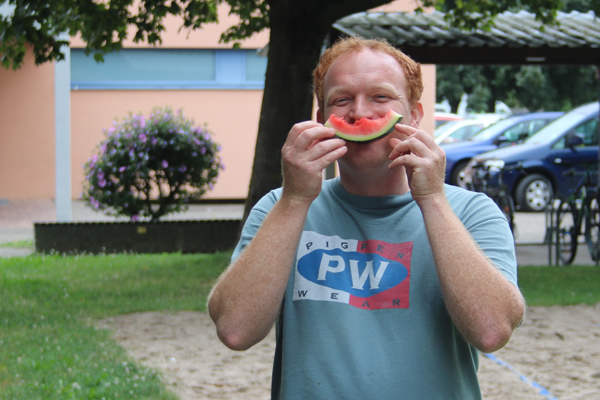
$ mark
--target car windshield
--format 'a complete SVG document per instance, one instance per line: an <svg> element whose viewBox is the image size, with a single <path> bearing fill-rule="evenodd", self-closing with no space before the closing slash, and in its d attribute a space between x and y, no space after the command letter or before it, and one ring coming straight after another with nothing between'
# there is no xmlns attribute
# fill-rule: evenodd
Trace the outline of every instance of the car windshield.
<svg viewBox="0 0 600 400"><path fill-rule="evenodd" d="M460 121L449 121L436 128L433 136L437 137L441 135L454 127L458 124L459 124L463 123Z"/></svg>
<svg viewBox="0 0 600 400"><path fill-rule="evenodd" d="M525 143L532 144L552 143L552 142L574 126L588 117L589 112L585 111L581 111L577 111L568 113L557 119L540 130L526 140Z"/></svg>
<svg viewBox="0 0 600 400"><path fill-rule="evenodd" d="M503 119L484 129L480 131L469 139L467 140L474 141L483 141L497 136L515 124L519 121L519 119L513 118L506 118L508 119Z"/></svg>

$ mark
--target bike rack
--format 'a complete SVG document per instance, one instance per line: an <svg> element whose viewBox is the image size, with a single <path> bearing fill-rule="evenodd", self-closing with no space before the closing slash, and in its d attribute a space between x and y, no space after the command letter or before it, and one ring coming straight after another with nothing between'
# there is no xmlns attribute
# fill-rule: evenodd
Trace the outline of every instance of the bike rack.
<svg viewBox="0 0 600 400"><path fill-rule="evenodd" d="M558 258L554 252L556 248L557 240L557 236L556 234L557 230L555 218L556 212L556 208L557 198L553 198L551 202L547 206L545 212L545 219L546 231L544 239L544 243L548 244L548 265L558 265L559 263Z"/></svg>

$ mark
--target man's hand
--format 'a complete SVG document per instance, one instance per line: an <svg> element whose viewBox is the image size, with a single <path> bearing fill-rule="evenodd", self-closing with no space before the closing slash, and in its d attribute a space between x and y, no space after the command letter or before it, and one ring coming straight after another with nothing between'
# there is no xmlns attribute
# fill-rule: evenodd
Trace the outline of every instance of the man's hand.
<svg viewBox="0 0 600 400"><path fill-rule="evenodd" d="M282 149L282 166L284 182L283 187L283 196L290 196L296 200L312 202L319 195L321 188L323 170L330 164L343 156L347 151L344 140L334 137L334 129L325 127L321 124L311 121L306 121L297 124L292 128Z"/></svg>
<svg viewBox="0 0 600 400"><path fill-rule="evenodd" d="M389 167L396 168L400 166L405 166L413 198L418 202L434 195L444 194L445 161L446 161L444 152L435 142L431 134L407 125L397 124L395 129L404 136L400 139L396 138L389 139L389 143L392 149L389 157L392 161Z"/></svg>

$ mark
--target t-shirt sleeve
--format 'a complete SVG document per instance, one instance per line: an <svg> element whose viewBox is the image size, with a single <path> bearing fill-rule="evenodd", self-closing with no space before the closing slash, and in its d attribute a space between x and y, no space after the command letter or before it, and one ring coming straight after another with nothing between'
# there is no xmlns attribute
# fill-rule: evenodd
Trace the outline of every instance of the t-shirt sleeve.
<svg viewBox="0 0 600 400"><path fill-rule="evenodd" d="M455 211L480 248L482 249L484 253L499 270L504 275L507 280L517 285L517 262L516 258L514 238L506 219L496 204L487 196L481 193L477 193L470 197L463 205L458 207Z"/></svg>
<svg viewBox="0 0 600 400"><path fill-rule="evenodd" d="M281 195L281 189L277 189L270 192L262 198L251 210L241 232L240 239L234 250L231 259L232 262L237 259L242 252L254 237L262 224L266 216L277 201Z"/></svg>

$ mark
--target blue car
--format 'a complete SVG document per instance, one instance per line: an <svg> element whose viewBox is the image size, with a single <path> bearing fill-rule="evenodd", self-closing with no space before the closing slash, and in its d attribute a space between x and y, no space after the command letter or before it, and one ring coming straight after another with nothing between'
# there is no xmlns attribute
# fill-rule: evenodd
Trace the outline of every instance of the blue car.
<svg viewBox="0 0 600 400"><path fill-rule="evenodd" d="M588 168L598 169L598 142L599 102L592 102L574 109L537 132L523 143L481 154L473 159L464 173L464 178L476 191L485 186L485 191L492 196L502 187L511 195L518 209L522 211L543 211L555 195L564 197L570 194L576 182L563 174L568 170L574 169L582 173Z"/></svg>
<svg viewBox="0 0 600 400"><path fill-rule="evenodd" d="M463 172L472 158L482 153L518 143L529 137L552 121L564 114L561 112L536 112L519 115L513 115L505 118L482 130L467 140L455 143L441 145L446 154L446 183L459 186L465 187L462 177Z"/></svg>

